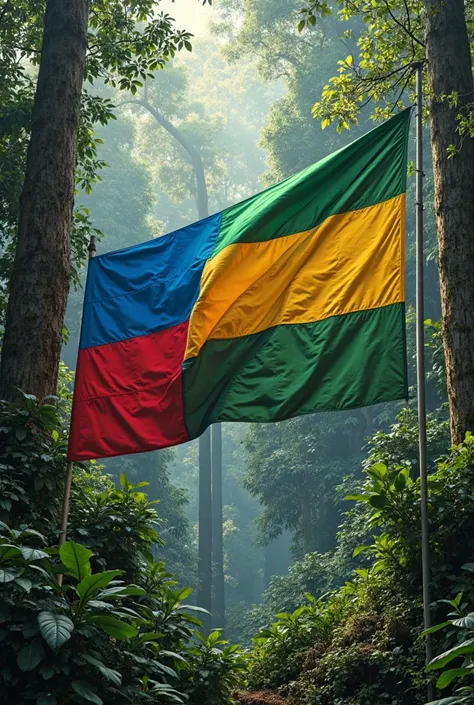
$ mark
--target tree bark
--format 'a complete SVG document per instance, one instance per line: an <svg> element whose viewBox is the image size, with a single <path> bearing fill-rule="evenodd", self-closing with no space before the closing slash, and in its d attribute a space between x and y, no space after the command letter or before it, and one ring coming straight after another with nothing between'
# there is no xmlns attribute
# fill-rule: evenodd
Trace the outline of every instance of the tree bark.
<svg viewBox="0 0 474 705"><path fill-rule="evenodd" d="M17 243L10 287L0 371L0 398L14 399L17 388L41 398L56 391L64 318L70 279L70 250L81 99L87 43L88 0L48 0L45 15L41 60L32 116L32 129L26 164L25 179L21 196Z"/></svg>
<svg viewBox="0 0 474 705"><path fill-rule="evenodd" d="M458 133L458 115L469 104L474 102L472 68L464 5L464 0L425 0L426 16L426 53L430 94L431 137L435 188L435 204L438 232L439 266L444 342L452 440L457 443L463 440L466 431L474 430L474 279L473 275L474 249L474 140L469 137L461 139ZM459 97L458 106L451 107L445 97L455 92ZM448 147L454 144L460 149L453 158L449 158Z"/></svg>

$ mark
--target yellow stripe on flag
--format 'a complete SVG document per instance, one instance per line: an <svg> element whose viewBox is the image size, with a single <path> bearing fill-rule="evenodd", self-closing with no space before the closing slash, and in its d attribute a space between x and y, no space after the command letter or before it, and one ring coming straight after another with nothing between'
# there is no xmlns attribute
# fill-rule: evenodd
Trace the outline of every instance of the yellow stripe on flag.
<svg viewBox="0 0 474 705"><path fill-rule="evenodd" d="M404 301L404 217L405 195L403 194L382 203L329 217L321 225L308 231L261 242L230 244L206 263L201 280L200 294L191 314L185 359L195 357L207 340L236 338L259 332L278 325L316 322L334 316L386 306Z"/></svg>

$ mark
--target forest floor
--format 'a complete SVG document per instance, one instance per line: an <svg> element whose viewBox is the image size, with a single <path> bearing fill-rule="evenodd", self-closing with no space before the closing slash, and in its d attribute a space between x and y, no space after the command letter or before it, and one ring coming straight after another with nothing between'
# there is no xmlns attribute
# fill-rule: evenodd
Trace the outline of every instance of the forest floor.
<svg viewBox="0 0 474 705"><path fill-rule="evenodd" d="M272 693L264 691L258 692L238 692L234 694L235 700L243 705L288 705L288 701Z"/></svg>

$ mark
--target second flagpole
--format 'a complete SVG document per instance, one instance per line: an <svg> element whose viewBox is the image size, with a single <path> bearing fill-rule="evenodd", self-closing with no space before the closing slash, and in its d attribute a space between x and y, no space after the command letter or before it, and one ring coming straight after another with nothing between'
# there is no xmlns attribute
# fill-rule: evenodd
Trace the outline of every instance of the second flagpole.
<svg viewBox="0 0 474 705"><path fill-rule="evenodd" d="M70 497L72 482L73 463L69 461L67 462L66 471L61 518L61 525L58 544L59 542L59 548L65 543L67 535L67 530L69 513ZM96 250L96 236L92 235L88 247L89 261L95 256ZM63 576L59 574L58 578L58 582L61 586Z"/></svg>

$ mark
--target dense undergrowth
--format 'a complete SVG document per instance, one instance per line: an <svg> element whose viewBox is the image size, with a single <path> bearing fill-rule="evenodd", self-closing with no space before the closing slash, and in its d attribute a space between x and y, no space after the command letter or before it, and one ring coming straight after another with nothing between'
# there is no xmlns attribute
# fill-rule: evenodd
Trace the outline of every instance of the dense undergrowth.
<svg viewBox="0 0 474 705"><path fill-rule="evenodd" d="M12 705L64 705L68 703L108 705L168 702L217 705L228 703L246 663L238 647L226 645L216 630L204 639L194 605L186 604L192 589L178 586L159 559L158 515L143 491L144 482L132 485L123 474L119 489L92 463L75 465L68 541L58 550L61 496L65 464L65 439L61 419L61 406L39 402L27 395L19 405L1 403L0 440L0 702ZM65 575L61 586L56 576Z"/></svg>
<svg viewBox="0 0 474 705"><path fill-rule="evenodd" d="M300 705L422 705L426 700L426 682L431 677L446 696L441 702L450 705L473 702L471 656L474 652L474 616L468 610L474 603L474 438L468 434L464 443L442 454L448 438L446 422L433 416L429 422L430 467L430 527L432 568L433 620L441 625L432 632L436 657L427 673L425 668L422 623L418 471L416 457L416 418L405 410L388 432L378 432L371 441L362 479L347 478L338 492L349 508L342 523L335 553L309 554L271 584L264 603L247 616L248 633L263 624L246 652L225 643L217 632L202 638L195 607L186 603L192 590L178 586L161 561L157 511L145 494L143 483L131 484L123 474L117 488L94 462L75 466L68 542L58 550L60 504L65 458L65 441L60 407L27 397L15 405L2 403L0 431L0 701L18 705L34 702L40 705L184 702L194 705L223 705L230 702ZM57 574L64 574L64 585L58 584Z"/></svg>
<svg viewBox="0 0 474 705"><path fill-rule="evenodd" d="M419 485L416 455L416 421L410 413L404 412L388 433L380 432L372 439L362 481L347 480L341 491L351 490L346 498L353 503L340 529L338 547L333 555L311 554L292 568L289 575L273 582L267 594L267 606L289 605L291 611L277 613L275 622L254 636L250 658L248 682L249 691L276 694L291 705L367 705L371 704L410 705L425 703L427 681L436 672L437 684L448 696L441 701L447 705L469 701L472 679L470 657L474 646L463 631L474 627L474 617L469 614L469 605L474 605L474 582L469 562L474 555L474 438L468 435L462 445L451 448L447 456L440 455L442 447L447 447L447 424L432 416L429 426L430 457L439 459L432 463L430 479L430 525L432 569L433 619L445 626L433 632L435 654L456 646L449 654L435 660L428 674L424 668L425 649L421 597L421 559L419 521ZM456 624L445 623L447 611L455 609ZM295 611L293 597L299 598L306 587L308 592ZM342 577L343 585L332 590L331 580L336 581ZM448 695L453 687L462 688L459 695ZM463 646L456 648L457 638Z"/></svg>

